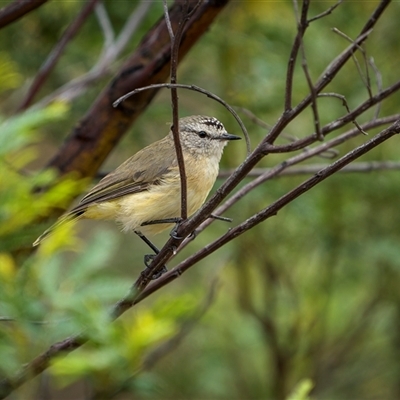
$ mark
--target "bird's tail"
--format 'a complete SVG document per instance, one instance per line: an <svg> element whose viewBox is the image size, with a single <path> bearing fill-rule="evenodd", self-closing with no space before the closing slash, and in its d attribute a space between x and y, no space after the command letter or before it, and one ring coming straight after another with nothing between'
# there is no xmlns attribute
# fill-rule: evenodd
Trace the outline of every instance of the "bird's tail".
<svg viewBox="0 0 400 400"><path fill-rule="evenodd" d="M51 226L41 235L36 239L32 246L34 247L39 245L42 241L52 234L54 230L60 226L82 218L82 213L78 213L80 214L70 212L62 216Z"/></svg>

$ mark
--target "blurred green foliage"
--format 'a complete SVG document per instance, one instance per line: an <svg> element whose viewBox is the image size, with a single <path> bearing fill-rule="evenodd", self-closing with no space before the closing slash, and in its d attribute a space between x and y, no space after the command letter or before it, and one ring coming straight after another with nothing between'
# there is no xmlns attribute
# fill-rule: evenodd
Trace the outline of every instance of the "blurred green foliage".
<svg viewBox="0 0 400 400"><path fill-rule="evenodd" d="M399 399L400 344L400 227L398 171L386 171L352 174L337 174L288 206L276 216L232 242L112 324L108 318L112 304L124 296L142 268L142 256L149 250L132 235L120 235L117 228L107 223L81 222L79 240L72 227L63 227L42 244L34 254L28 255L30 245L49 223L32 223L57 208L66 208L87 182L77 181L73 175L56 184L54 171L31 172L40 167L89 106L107 79L103 79L70 105L55 104L45 109L13 115L33 76L58 38L81 6L80 2L51 2L1 31L0 35L13 39L0 41L0 127L0 315L14 320L0 322L1 375L9 376L55 342L83 330L91 340L82 348L55 361L50 369L53 398L86 398L73 383L84 380L105 398L136 399ZM287 63L296 28L292 2L250 1L230 3L210 30L182 62L178 80L207 88L232 104L247 108L272 125L282 112ZM344 2L333 13L312 23L305 36L305 49L311 76L314 82L331 60L350 44L330 29L335 27L354 39L379 1L363 2ZM93 15L69 47L39 95L38 99L91 68L101 50L104 39ZM385 87L400 79L397 64L399 3L392 2L364 47L373 58ZM144 145L163 136L171 116L169 92L162 92L105 164L105 169L113 168ZM255 190L227 212L236 225L305 180L304 175L273 179ZM369 96L354 62L348 63L326 90L344 94L352 110ZM239 132L232 118L221 107L195 93L180 91L180 114L210 114L222 119L230 132ZM174 337L186 321L194 323L190 333L150 370L141 370L147 357ZM224 223L216 222L177 257L179 261L228 230ZM338 99L326 98L318 100L321 125L346 113ZM120 30L134 2L119 2L117 7L111 0L104 2L116 31ZM397 137L366 155L363 160L400 160ZM288 134L302 138L314 130L311 111L307 110L285 129ZM217 274L221 282L217 296L204 317L197 321L196 313L208 295L211 278ZM143 33L162 13L161 3L156 1L125 53L131 52ZM244 146L230 144L225 152L222 167L233 168L246 156ZM299 62L295 69L294 104L309 91ZM41 398L38 378L15 393L16 398ZM254 147L265 135L265 130L244 117ZM399 93L383 103L380 116L398 112ZM318 15L336 2L311 2L310 16ZM337 148L341 155L367 140L361 136ZM288 156L276 154L263 160L259 166L274 166ZM371 73L371 90L378 91L377 75ZM155 240L161 245L168 235ZM372 111L357 122L371 118ZM363 67L363 60L358 52L357 59ZM50 190L36 192L43 185Z"/></svg>

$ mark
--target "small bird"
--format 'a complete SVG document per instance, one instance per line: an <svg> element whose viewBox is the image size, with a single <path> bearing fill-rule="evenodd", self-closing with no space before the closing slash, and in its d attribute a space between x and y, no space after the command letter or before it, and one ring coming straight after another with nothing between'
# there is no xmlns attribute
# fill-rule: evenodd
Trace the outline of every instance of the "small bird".
<svg viewBox="0 0 400 400"><path fill-rule="evenodd" d="M83 218L115 221L121 225L123 231L134 231L154 249L146 239L147 235L155 235L175 225L170 221L178 220L181 213L181 188L179 168L171 129L168 135L144 148L124 162L115 170L107 175L85 195L77 206L59 218L57 222L40 236L32 245L36 246L53 231L55 227L66 222ZM187 212L189 216L195 213L205 201L217 178L221 156L228 141L241 139L240 137L227 133L222 123L213 117L203 116L189 116L179 120L180 138L184 161L187 185Z"/></svg>

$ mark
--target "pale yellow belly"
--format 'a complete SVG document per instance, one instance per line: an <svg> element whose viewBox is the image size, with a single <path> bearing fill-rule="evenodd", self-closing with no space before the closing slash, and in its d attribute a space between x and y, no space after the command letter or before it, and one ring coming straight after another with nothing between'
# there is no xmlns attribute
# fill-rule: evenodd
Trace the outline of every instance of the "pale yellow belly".
<svg viewBox="0 0 400 400"><path fill-rule="evenodd" d="M142 226L142 224L150 221L177 218L181 216L181 192L179 176L168 176L160 185L156 185L150 190L125 196L115 200L92 205L88 209L85 213L85 218L114 220L122 226L123 231L140 231L145 235L151 236L159 233L167 229L172 229L175 224L165 223ZM202 205L206 199L215 181L219 169L211 168L206 164L195 169L200 173L194 174L189 162L187 170L187 192L188 216L194 214Z"/></svg>

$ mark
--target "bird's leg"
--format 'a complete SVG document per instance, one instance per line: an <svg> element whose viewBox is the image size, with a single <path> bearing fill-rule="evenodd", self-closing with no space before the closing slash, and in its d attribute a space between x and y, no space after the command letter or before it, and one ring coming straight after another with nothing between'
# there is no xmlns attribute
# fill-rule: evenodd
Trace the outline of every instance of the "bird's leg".
<svg viewBox="0 0 400 400"><path fill-rule="evenodd" d="M158 224L169 223L173 223L177 224L181 222L183 218L177 217L174 218L170 218L155 220L147 221L141 224L141 226L151 225Z"/></svg>
<svg viewBox="0 0 400 400"><path fill-rule="evenodd" d="M176 233L180 223L182 222L182 218L178 217L174 217L176 218L171 218L156 220L147 221L143 223L142 222L142 226L157 224L168 223L175 223L175 227L171 230L170 235L172 238L177 239L182 239L182 237L179 237ZM210 218L227 222L231 222L234 221L230 218L216 215L212 214L211 213ZM155 245L148 243L148 239L142 237L143 240L155 251L153 247L151 247ZM194 231L188 236L192 236L196 237L196 231Z"/></svg>
<svg viewBox="0 0 400 400"><path fill-rule="evenodd" d="M157 224L168 223L175 223L175 227L171 230L170 235L172 238L177 239L182 239L182 237L177 236L176 233L177 229L182 221L182 218L178 217L174 217L176 218L168 218L164 219L147 221L143 223L142 222L142 226Z"/></svg>
<svg viewBox="0 0 400 400"><path fill-rule="evenodd" d="M147 269L149 267L155 256L159 253L159 249L144 235L139 231L133 231L155 252L155 254L146 254L144 257L144 263ZM167 272L167 267L164 265L162 269L157 273L152 276L152 280L158 279L161 276L166 272Z"/></svg>

